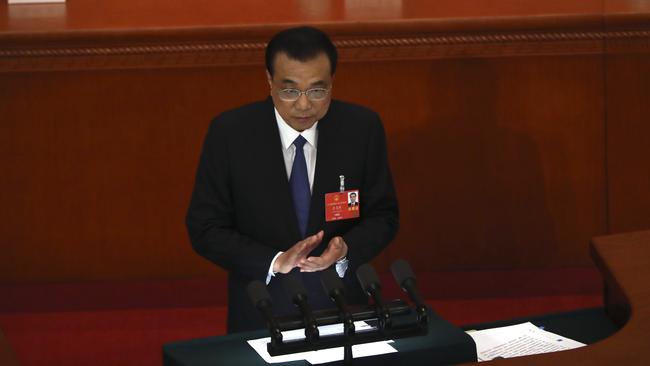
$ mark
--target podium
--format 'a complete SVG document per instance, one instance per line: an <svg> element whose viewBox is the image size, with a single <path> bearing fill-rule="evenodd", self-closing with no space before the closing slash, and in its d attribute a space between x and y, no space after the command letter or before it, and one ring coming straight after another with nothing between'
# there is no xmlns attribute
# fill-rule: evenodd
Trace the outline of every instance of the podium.
<svg viewBox="0 0 650 366"><path fill-rule="evenodd" d="M354 359L353 365L395 365L401 362L409 365L443 365L473 362L477 360L475 343L463 330L453 325L437 315L433 311L429 311L428 335L399 339L390 344L399 352ZM266 330L260 330L221 336L169 343L163 346L163 365L167 366L234 365L266 365L265 361L250 347L246 340L268 337L270 333ZM306 360L283 363L277 363L272 365L285 366L310 365ZM333 365L343 364L343 361L322 364Z"/></svg>
<svg viewBox="0 0 650 366"><path fill-rule="evenodd" d="M547 330L558 333L588 344L589 346L569 351L491 361L489 365L525 365L529 366L564 365L650 365L650 357L647 353L647 336L650 330L650 295L647 284L650 279L650 230L594 238L591 246L593 258L603 275L605 286L605 308L517 320L529 321L546 326ZM354 359L356 365L386 365L404 361L414 365L456 364L476 361L475 346L472 340L461 330L431 313L428 336L397 340L392 345L400 352L381 356ZM163 346L164 365L214 365L235 363L245 365L263 365L263 361L244 340L269 336L268 332L263 330L225 336L170 343ZM471 326L467 329L480 329L498 326L512 325L512 320ZM293 362L284 365L301 365L307 363Z"/></svg>

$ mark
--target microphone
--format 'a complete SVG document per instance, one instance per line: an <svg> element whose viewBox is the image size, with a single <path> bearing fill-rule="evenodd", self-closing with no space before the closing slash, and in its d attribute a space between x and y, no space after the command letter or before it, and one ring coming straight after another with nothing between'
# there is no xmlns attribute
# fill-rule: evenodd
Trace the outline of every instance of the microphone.
<svg viewBox="0 0 650 366"><path fill-rule="evenodd" d="M271 298L264 284L260 281L252 281L247 287L247 293L254 306L262 313L271 334L271 343L275 346L279 345L282 341L282 334L276 321L272 313L272 303Z"/></svg>
<svg viewBox="0 0 650 366"><path fill-rule="evenodd" d="M303 320L305 327L305 335L308 342L313 345L318 341L319 335L319 331L314 317L313 316L308 300L307 292L302 282L300 272L293 271L284 276L284 287L292 301L300 310L303 316Z"/></svg>
<svg viewBox="0 0 650 366"><path fill-rule="evenodd" d="M344 286L338 274L334 269L331 268L322 272L321 281L325 290L328 295L336 304L339 309L344 327L344 334L349 337L353 335L355 331L355 328L352 316L348 309L345 294Z"/></svg>
<svg viewBox="0 0 650 366"><path fill-rule="evenodd" d="M426 324L427 320L427 315L425 303L422 299L416 286L416 277L409 264L405 260L401 259L394 262L391 266L391 271L395 280L404 291L407 292L412 301L416 304L416 309L419 323Z"/></svg>
<svg viewBox="0 0 650 366"><path fill-rule="evenodd" d="M360 266L357 270L356 275L363 289L368 295L372 297L375 303L379 326L380 329L389 328L391 324L390 314L383 302L381 294L381 287L378 276L373 268L370 264L367 263Z"/></svg>

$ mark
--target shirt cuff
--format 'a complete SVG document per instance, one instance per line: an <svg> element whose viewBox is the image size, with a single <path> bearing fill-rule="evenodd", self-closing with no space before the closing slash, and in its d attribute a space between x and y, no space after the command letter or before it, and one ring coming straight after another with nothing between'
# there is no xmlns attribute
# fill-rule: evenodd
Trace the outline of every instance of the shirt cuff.
<svg viewBox="0 0 650 366"><path fill-rule="evenodd" d="M349 261L346 256L335 263L335 267L336 271L340 278L343 278L348 267Z"/></svg>
<svg viewBox="0 0 650 366"><path fill-rule="evenodd" d="M265 284L268 285L271 279L271 278L275 276L275 272L273 272L274 264L276 260L276 259L284 252L280 251L274 257L271 262L266 279Z"/></svg>

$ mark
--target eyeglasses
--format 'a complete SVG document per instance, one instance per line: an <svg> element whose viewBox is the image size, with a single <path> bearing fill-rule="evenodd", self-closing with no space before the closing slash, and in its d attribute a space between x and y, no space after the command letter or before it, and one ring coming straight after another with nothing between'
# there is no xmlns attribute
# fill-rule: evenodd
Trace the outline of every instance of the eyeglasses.
<svg viewBox="0 0 650 366"><path fill-rule="evenodd" d="M321 101L327 98L327 97L331 89L321 88L313 88L305 91L302 91L298 89L283 89L279 90L278 95L281 100L290 102L294 102L298 100L303 93L310 101Z"/></svg>

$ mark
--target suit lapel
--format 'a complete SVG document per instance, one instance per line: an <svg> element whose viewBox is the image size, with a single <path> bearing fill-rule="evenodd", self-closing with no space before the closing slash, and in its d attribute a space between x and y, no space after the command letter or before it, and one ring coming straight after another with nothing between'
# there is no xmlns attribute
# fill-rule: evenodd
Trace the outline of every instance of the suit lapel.
<svg viewBox="0 0 650 366"><path fill-rule="evenodd" d="M279 209L278 215L286 220L275 218L274 220L278 222L284 221L289 225L287 228L293 244L300 239L300 234L295 213L291 191L286 173L286 169L282 150L282 146L272 101L269 97L267 101L268 108L266 108L260 130L258 141L260 148L261 155L259 157L260 163L259 167L267 172L263 177L269 177L268 181L260 181L260 184L267 187L266 191L269 199L277 202L275 206Z"/></svg>
<svg viewBox="0 0 650 366"><path fill-rule="evenodd" d="M324 205L325 193L333 192L334 187L338 187L338 171L336 163L336 152L337 146L335 120L331 117L332 113L328 113L318 124L318 139L317 156L312 193L308 226L308 233L315 233L323 229L324 219Z"/></svg>

